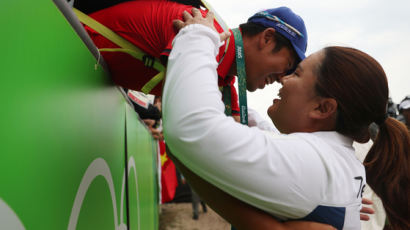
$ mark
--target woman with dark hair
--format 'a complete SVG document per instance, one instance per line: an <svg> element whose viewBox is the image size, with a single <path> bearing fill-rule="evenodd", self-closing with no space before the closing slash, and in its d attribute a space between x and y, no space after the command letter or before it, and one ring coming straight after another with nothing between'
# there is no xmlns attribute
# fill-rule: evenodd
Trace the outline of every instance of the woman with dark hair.
<svg viewBox="0 0 410 230"><path fill-rule="evenodd" d="M410 137L404 125L386 116L386 108L388 97L388 83L382 67L370 56L356 49L343 47L329 47L313 54L300 63L295 72L278 80L283 85L279 92L279 97L268 110L268 114L281 134L268 134L256 128L250 128L237 123L223 114L223 106L218 100L215 54L221 40L210 22L210 17L204 18L194 11L194 17L187 15L184 22L176 20L175 25L182 29L174 40L174 48L169 58L168 70L163 99L164 135L177 164L191 184L207 203L238 229L269 229L274 221L267 213L280 220L309 220L328 224L338 229L360 229L360 218L361 196L367 176L368 183L384 202L390 226L394 229L409 229L409 163ZM353 141L364 142L369 140L368 128L371 123L377 123L380 130L374 144L366 158L363 166L354 155Z"/></svg>
<svg viewBox="0 0 410 230"><path fill-rule="evenodd" d="M388 117L386 113L386 107L388 100L388 88L387 79L383 70L377 61L366 54L355 49L339 47L329 47L324 50L325 56L319 69L316 87L316 92L321 96L335 98L339 105L336 126L336 131L350 137L359 142L363 143L369 141L369 126L373 121L378 125L379 131L372 147L365 158L364 163L368 184L382 200L387 213L388 225L393 229L410 229L410 192L409 188L410 174L409 162L410 140L405 126L395 119ZM350 87L340 87L351 81Z"/></svg>

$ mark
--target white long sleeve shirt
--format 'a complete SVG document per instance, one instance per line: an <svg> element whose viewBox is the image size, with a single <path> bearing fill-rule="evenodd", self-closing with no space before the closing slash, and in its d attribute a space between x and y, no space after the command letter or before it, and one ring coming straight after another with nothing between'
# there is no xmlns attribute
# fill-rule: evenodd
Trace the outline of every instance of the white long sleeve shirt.
<svg viewBox="0 0 410 230"><path fill-rule="evenodd" d="M175 38L173 48L168 60L167 76L163 96L163 113L164 135L168 145L174 155L191 170L214 185L237 198L269 213L281 220L298 219L311 220L331 224L339 229L360 229L359 211L361 206L361 193L365 180L364 167L355 157L351 139L334 132L296 133L288 135L270 134L255 127L251 128L240 124L224 114L224 109L217 83L217 63L215 58L220 43L218 34L209 28L195 23L183 28Z"/></svg>

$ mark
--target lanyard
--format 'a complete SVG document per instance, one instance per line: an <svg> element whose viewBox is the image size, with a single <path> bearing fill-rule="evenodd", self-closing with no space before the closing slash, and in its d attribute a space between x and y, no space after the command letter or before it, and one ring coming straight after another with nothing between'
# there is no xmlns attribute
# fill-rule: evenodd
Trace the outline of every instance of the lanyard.
<svg viewBox="0 0 410 230"><path fill-rule="evenodd" d="M88 26L110 41L114 43L121 48L100 48L99 51L102 52L121 52L126 53L130 55L136 59L144 62L144 65L153 68L159 72L153 77L140 89L143 93L147 94L157 85L163 80L166 72L165 67L163 66L158 58L155 58L148 55L129 41L120 36L110 29L87 15L83 13L75 8L72 9L82 23Z"/></svg>
<svg viewBox="0 0 410 230"><path fill-rule="evenodd" d="M240 30L237 28L232 30L234 36L235 42L235 47L236 65L237 69L238 85L239 96L240 116L240 120L242 124L247 125L248 123L247 99L246 88L246 75L244 55L243 46L242 36Z"/></svg>

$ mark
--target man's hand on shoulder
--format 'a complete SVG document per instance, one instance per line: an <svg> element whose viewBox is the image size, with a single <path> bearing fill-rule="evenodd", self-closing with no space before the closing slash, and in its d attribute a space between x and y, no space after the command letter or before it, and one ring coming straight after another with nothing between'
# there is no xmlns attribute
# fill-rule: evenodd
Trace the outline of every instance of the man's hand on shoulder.
<svg viewBox="0 0 410 230"><path fill-rule="evenodd" d="M204 18L201 13L199 9L195 8L192 8L192 15L190 14L186 11L183 12L183 17L184 21L178 19L173 21L174 28L178 31L190 24L200 24L208 27L214 30L215 31L217 31L214 26L214 13L212 12L208 12L206 17ZM230 35L230 33L226 32L221 32L223 33L219 33L221 41L225 41Z"/></svg>

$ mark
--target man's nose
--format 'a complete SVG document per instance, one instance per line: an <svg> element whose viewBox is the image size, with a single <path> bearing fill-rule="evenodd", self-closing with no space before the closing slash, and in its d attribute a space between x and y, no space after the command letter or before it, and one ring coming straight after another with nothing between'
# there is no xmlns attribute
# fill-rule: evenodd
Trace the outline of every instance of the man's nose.
<svg viewBox="0 0 410 230"><path fill-rule="evenodd" d="M282 74L278 74L277 77L277 81L280 83L282 83L282 79L286 76L286 73L280 73Z"/></svg>

